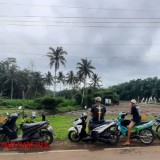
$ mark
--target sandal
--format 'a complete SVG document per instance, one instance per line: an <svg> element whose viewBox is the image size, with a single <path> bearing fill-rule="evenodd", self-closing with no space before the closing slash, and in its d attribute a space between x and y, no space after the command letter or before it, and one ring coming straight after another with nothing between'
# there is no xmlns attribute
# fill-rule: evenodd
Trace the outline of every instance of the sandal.
<svg viewBox="0 0 160 160"><path fill-rule="evenodd" d="M124 143L123 146L130 146L132 144L126 143Z"/></svg>

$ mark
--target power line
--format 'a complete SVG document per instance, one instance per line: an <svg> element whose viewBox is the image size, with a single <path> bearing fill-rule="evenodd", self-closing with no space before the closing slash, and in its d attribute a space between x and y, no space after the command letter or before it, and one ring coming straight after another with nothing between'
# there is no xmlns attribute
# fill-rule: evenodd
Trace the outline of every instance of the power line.
<svg viewBox="0 0 160 160"><path fill-rule="evenodd" d="M96 25L98 26L92 25L66 25L68 26L64 25L59 25L45 24L39 24L41 25L35 24L0 24L1 26L5 25L10 26L15 26L30 27L44 26L47 27L70 27L77 28L75 27L82 28L160 28L160 26L104 26L100 25L102 26L98 25L100 26Z"/></svg>
<svg viewBox="0 0 160 160"><path fill-rule="evenodd" d="M121 21L116 22L110 21L47 21L49 20L45 21L39 20L38 21L32 20L34 21L19 20L20 21L16 20L1 20L0 22L19 22L17 23L22 22L30 23L33 22L35 23L40 22L41 23L46 22L53 23L51 22L56 23L112 23L110 24L115 23L132 23L130 24L135 23L139 23L137 24L142 23L142 24L145 23L160 23L160 21L158 22L159 21L154 22L156 21L152 22L153 21L148 22L144 21L144 22L133 21L135 22L131 21L133 22L129 22L125 21L127 22Z"/></svg>
<svg viewBox="0 0 160 160"><path fill-rule="evenodd" d="M76 9L80 9L95 10L99 10L114 11L122 11L137 12L159 12L160 10L156 10L144 9L132 9L116 8L105 8L89 7L73 6L67 6L51 5L42 5L34 4L36 5L31 4L27 4L13 3L3 3L1 2L0 4L3 5L9 5L22 6L26 6L41 7L46 7L61 8L65 8Z"/></svg>
<svg viewBox="0 0 160 160"><path fill-rule="evenodd" d="M100 44L96 43L92 44L82 44L78 43L80 44L76 43L78 44L74 43L69 43L71 44L63 43L50 43L46 44L48 43L44 44L46 43L42 44L43 43L39 44L33 43L34 44L30 43L26 44L14 43L0 43L0 45L21 45L19 46L26 45L43 45L41 46L49 45L47 46L56 45L61 45L76 46L87 46L98 45L102 45L117 46L115 45L122 46L120 45L124 46L122 45L126 46L124 45L128 46L132 45L130 46L134 45L132 46L136 45L140 46L143 45L141 46L146 45L160 46L160 44L154 44L150 43L142 44L127 44L119 43L115 44L109 43L111 44L107 43L109 44Z"/></svg>
<svg viewBox="0 0 160 160"><path fill-rule="evenodd" d="M7 15L0 15L1 18L52 18L67 19L65 18L70 19L160 19L160 17L87 17L73 16L75 17L71 16L55 16L57 17L53 16L38 16L34 15L28 16L23 15L25 16L20 16L14 15L16 16L11 15L13 16Z"/></svg>
<svg viewBox="0 0 160 160"><path fill-rule="evenodd" d="M133 59L142 58L155 58L160 57L160 55L157 55L160 53L156 53L158 54L153 56L151 55L145 56L147 55L143 56L145 55L141 55L135 56L136 55L132 56L83 56L83 58L98 59L96 58L101 59L110 58L121 59L125 59L130 58L128 59L133 58ZM46 54L39 54L28 52L23 52L17 51L19 52L14 51L16 52L10 51L0 51L0 52L4 53L4 52L8 53L12 53L16 54L14 53L26 54L30 54L40 56L46 56L47 58ZM67 57L78 58L82 58L82 56L71 56L67 55Z"/></svg>

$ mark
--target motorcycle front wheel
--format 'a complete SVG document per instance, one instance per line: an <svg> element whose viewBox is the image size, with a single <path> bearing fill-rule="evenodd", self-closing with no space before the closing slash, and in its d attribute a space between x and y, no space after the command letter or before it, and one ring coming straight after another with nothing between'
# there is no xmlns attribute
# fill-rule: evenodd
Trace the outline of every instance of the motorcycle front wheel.
<svg viewBox="0 0 160 160"><path fill-rule="evenodd" d="M48 142L49 146L53 141L53 137L52 133L51 133L47 131L42 131L41 134L44 139L45 137L45 142Z"/></svg>
<svg viewBox="0 0 160 160"><path fill-rule="evenodd" d="M9 140L8 136L4 135L5 134L0 134L0 146L3 142L7 142L8 144Z"/></svg>
<svg viewBox="0 0 160 160"><path fill-rule="evenodd" d="M75 131L70 131L68 134L68 139L72 142L79 142L81 138L79 134Z"/></svg>
<svg viewBox="0 0 160 160"><path fill-rule="evenodd" d="M148 145L152 143L154 140L154 134L152 130L150 129L144 129L139 132L140 141L144 144Z"/></svg>

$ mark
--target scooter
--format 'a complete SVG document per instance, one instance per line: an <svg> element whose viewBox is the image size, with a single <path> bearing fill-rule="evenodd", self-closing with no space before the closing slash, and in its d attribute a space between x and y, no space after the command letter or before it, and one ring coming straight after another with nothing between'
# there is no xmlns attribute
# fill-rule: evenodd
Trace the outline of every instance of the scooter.
<svg viewBox="0 0 160 160"><path fill-rule="evenodd" d="M152 129L152 127L153 127L155 123L156 122L152 121L147 122L145 121L143 122L144 121L137 123L133 128L131 131L131 139L135 139L134 138L138 139L144 144L151 144L154 140L154 133ZM129 120L125 120L125 116L128 114L124 112L120 112L119 115L117 123L118 128L117 128L119 132L119 136L124 135L122 136L127 136L127 132L128 130L127 126L128 126L130 122Z"/></svg>
<svg viewBox="0 0 160 160"><path fill-rule="evenodd" d="M0 129L0 142L36 142L47 142L49 146L53 141L53 130L52 126L49 126L49 122L45 121L43 122L39 122L27 124L23 124L22 127L22 135L18 136L18 128L16 124L16 121L18 117L18 114L16 113L14 113L8 116L8 117L1 126Z"/></svg>
<svg viewBox="0 0 160 160"><path fill-rule="evenodd" d="M87 141L99 141L107 144L111 144L113 145L117 144L117 143L119 139L118 132L114 131L111 130L112 127L116 125L116 121L112 120L106 121L105 122L101 124L91 125L91 134L89 135L87 135L86 130L87 119L87 115L86 113L82 113L81 117L77 119L73 122L73 127L69 128L68 131L68 137L71 142L79 142L81 140L86 142Z"/></svg>

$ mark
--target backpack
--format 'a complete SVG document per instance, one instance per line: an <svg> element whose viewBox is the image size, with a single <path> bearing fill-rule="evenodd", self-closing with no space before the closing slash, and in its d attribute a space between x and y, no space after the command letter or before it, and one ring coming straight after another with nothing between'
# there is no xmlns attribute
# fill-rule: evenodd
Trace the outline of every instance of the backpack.
<svg viewBox="0 0 160 160"><path fill-rule="evenodd" d="M137 112L138 110L139 117L141 117L141 115L140 106L136 106Z"/></svg>

